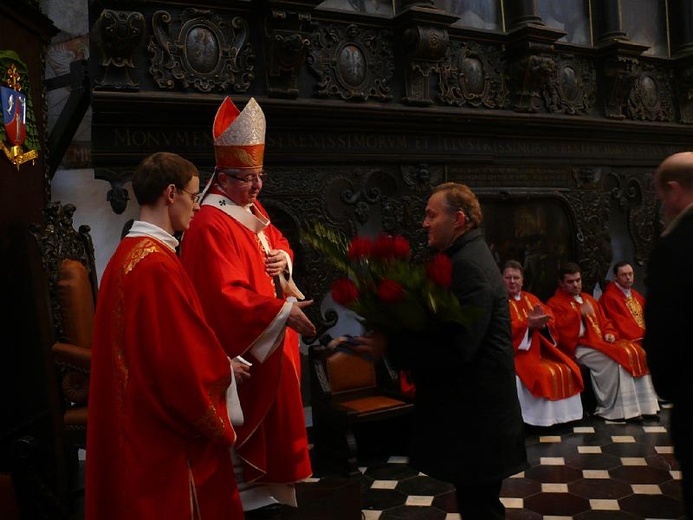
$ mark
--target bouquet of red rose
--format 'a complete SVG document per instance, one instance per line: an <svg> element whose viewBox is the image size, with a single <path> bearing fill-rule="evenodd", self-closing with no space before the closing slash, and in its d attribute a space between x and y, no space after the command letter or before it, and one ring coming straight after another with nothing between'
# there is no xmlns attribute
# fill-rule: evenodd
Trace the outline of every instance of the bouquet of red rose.
<svg viewBox="0 0 693 520"><path fill-rule="evenodd" d="M305 240L345 275L334 282L331 291L334 301L355 312L367 330L377 330L386 334L417 333L439 330L440 325L447 323L469 324L472 317L472 311L463 308L450 289L452 278L452 263L444 253L437 254L424 264L412 263L410 244L406 238L399 236L381 235L374 239L359 237L349 240L340 233L321 224L317 224L303 234Z"/></svg>

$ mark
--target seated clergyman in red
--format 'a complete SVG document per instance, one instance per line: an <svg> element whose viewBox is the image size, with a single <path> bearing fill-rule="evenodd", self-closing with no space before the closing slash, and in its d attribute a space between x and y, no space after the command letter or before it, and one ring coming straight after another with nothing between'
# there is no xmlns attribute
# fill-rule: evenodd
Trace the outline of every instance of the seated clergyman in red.
<svg viewBox="0 0 693 520"><path fill-rule="evenodd" d="M634 272L632 266L627 261L620 261L614 265L613 270L614 277L606 286L602 295L598 301L604 313L612 322L618 333L618 337L641 344L645 332L644 314L645 298L632 287L634 282Z"/></svg>
<svg viewBox="0 0 693 520"><path fill-rule="evenodd" d="M508 292L516 376L517 390L522 410L523 420L526 424L537 426L548 426L578 420L584 416L580 393L583 389L583 381L579 366L567 355L559 350L556 341L557 335L552 311L533 294L522 291L523 279L523 267L519 262L512 260L505 263L503 271L503 281Z"/></svg>
<svg viewBox="0 0 693 520"><path fill-rule="evenodd" d="M644 350L635 343L618 338L617 332L612 323L604 314L595 299L582 291L582 281L580 268L577 264L568 263L559 270L559 286L554 295L547 303L554 312L559 337L558 342L561 349L575 358L578 364L589 368L597 405L595 415L610 420L625 420L654 415L660 410L651 380Z"/></svg>

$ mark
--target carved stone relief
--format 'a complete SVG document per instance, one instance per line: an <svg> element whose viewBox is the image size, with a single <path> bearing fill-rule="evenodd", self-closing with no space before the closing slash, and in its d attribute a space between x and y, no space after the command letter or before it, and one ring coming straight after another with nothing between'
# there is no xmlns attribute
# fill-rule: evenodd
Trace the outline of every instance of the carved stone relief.
<svg viewBox="0 0 693 520"><path fill-rule="evenodd" d="M629 96L634 84L641 74L640 61L636 58L625 56L617 56L606 59L604 65L606 94L605 99L605 113L606 117L616 119L624 119Z"/></svg>
<svg viewBox="0 0 693 520"><path fill-rule="evenodd" d="M604 288L604 274L611 263L612 257L611 239L608 231L609 213L609 193L601 188L605 172L600 168L578 168L573 171L575 183L578 189L568 190L564 195L575 216L577 252L576 261L582 269L583 289L587 292L591 292L597 282Z"/></svg>
<svg viewBox="0 0 693 520"><path fill-rule="evenodd" d="M111 187L107 193L107 200L115 214L122 214L125 210L130 197L127 190L124 186L126 182L130 181L134 172L134 169L118 169L96 168L94 178L107 181Z"/></svg>
<svg viewBox="0 0 693 520"><path fill-rule="evenodd" d="M137 91L140 85L131 78L131 72L135 71L136 66L134 60L136 50L143 40L145 31L145 18L140 12L122 11L104 9L94 25L92 33L93 40L101 52L100 70L101 74L95 81L95 90L114 90Z"/></svg>
<svg viewBox="0 0 693 520"><path fill-rule="evenodd" d="M596 72L591 62L584 59L578 59L570 55L558 55L555 60L555 74L548 79L544 95L544 102L550 112L574 115L587 114L595 103L596 97Z"/></svg>
<svg viewBox="0 0 693 520"><path fill-rule="evenodd" d="M254 51L248 42L249 26L246 20L240 17L226 19L212 11L188 8L182 11L179 17L161 9L152 15L152 29L154 34L150 39L148 47L150 58L149 72L158 86L163 89L192 88L202 92L209 92L213 90L240 92L247 91L255 77L254 72Z"/></svg>
<svg viewBox="0 0 693 520"><path fill-rule="evenodd" d="M628 97L628 114L630 118L635 119L653 121L672 121L674 117L673 102L673 94L671 84L673 74L642 64L643 71L635 80Z"/></svg>
<svg viewBox="0 0 693 520"><path fill-rule="evenodd" d="M617 203L620 210L625 213L629 232L635 251L635 261L639 266L645 263L654 243L654 238L657 234L657 204L654 194L651 174L644 175L638 172L632 173L609 171L607 187L611 187L609 191L611 197Z"/></svg>
<svg viewBox="0 0 693 520"><path fill-rule="evenodd" d="M515 70L514 79L517 101L514 109L519 112L537 112L550 79L556 75L556 60L552 45L529 43L529 47L523 56L515 61L514 70Z"/></svg>
<svg viewBox="0 0 693 520"><path fill-rule="evenodd" d="M308 62L311 69L318 77L317 92L318 97L338 97L345 100L363 101L370 100L389 101L392 97L390 82L393 75L394 65L392 39L392 31L377 31L352 24L345 27L333 25L323 27L313 36Z"/></svg>
<svg viewBox="0 0 693 520"><path fill-rule="evenodd" d="M440 72L440 91L439 98L442 103L456 106L467 105L475 107L482 106L489 108L505 108L508 102L508 93L505 69L504 48L500 46L484 45L473 42L464 42L454 41L450 45Z"/></svg>
<svg viewBox="0 0 693 520"><path fill-rule="evenodd" d="M310 44L311 14L283 9L272 9L266 23L265 39L267 60L266 67L267 88L269 96L293 99L298 97L299 93L298 82L298 72L305 61Z"/></svg>
<svg viewBox="0 0 693 520"><path fill-rule="evenodd" d="M405 104L422 106L431 105L433 101L430 91L430 81L432 73L440 71L440 62L448 48L449 40L447 31L441 28L416 26L408 28L403 32L402 41L407 50L407 56L405 66L405 84L406 96L402 99Z"/></svg>
<svg viewBox="0 0 693 520"><path fill-rule="evenodd" d="M677 94L680 112L679 122L686 124L693 124L693 68L682 69L678 74L678 81L676 81L678 91Z"/></svg>

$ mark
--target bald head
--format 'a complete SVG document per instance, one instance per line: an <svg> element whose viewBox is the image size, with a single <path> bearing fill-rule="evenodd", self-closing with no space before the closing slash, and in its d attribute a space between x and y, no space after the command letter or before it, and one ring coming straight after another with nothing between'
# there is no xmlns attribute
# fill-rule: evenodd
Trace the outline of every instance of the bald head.
<svg viewBox="0 0 693 520"><path fill-rule="evenodd" d="M693 203L693 152L679 152L668 157L660 164L655 173L655 187L657 198L661 201L664 215L665 223L669 222L688 206Z"/></svg>
<svg viewBox="0 0 693 520"><path fill-rule="evenodd" d="M689 190L693 190L693 152L680 152L667 157L659 166L656 172L656 182L659 184L672 181L676 181Z"/></svg>

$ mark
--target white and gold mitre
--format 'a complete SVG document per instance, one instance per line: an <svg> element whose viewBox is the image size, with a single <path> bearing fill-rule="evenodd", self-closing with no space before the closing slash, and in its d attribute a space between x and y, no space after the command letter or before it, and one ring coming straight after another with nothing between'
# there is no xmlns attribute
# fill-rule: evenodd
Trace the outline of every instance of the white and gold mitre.
<svg viewBox="0 0 693 520"><path fill-rule="evenodd" d="M263 111L254 98L250 99L243 110L239 111L230 98L226 97L220 106L215 117L213 127L214 148L217 168L224 169L230 168L237 169L261 167L263 163L265 143L266 120Z"/></svg>

